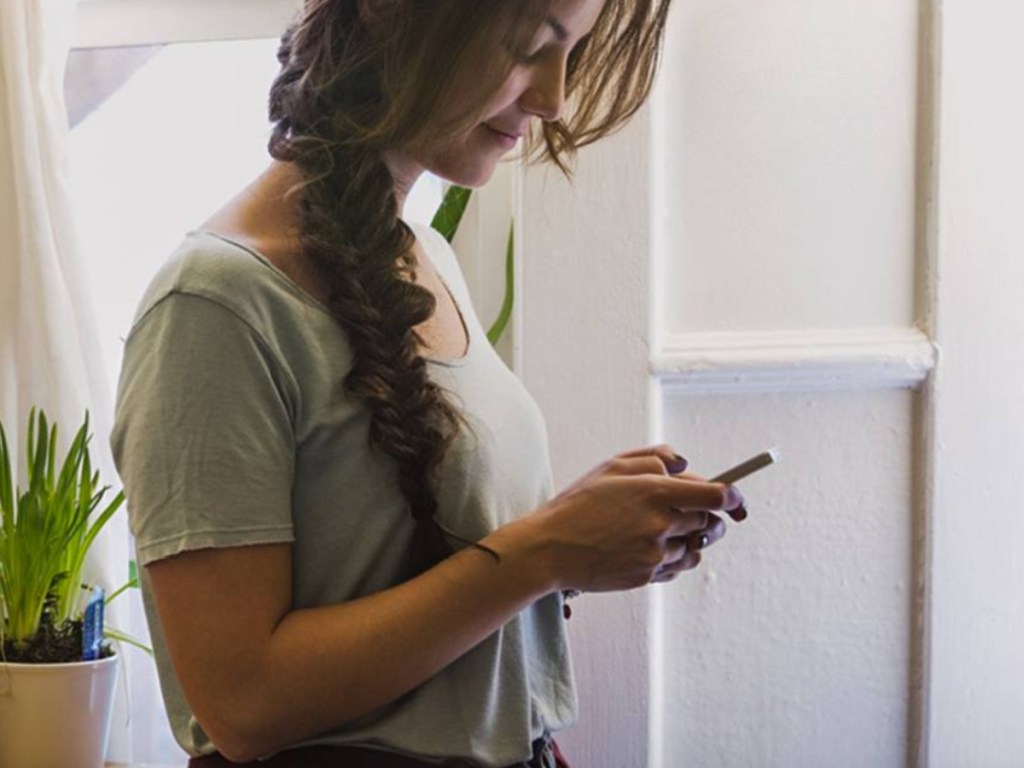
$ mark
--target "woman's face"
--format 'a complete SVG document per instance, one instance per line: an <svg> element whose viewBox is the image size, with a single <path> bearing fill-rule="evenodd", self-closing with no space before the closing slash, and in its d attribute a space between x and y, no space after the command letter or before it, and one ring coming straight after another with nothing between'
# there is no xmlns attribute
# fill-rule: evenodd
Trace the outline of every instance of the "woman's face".
<svg viewBox="0 0 1024 768"><path fill-rule="evenodd" d="M564 92L568 56L575 46L595 25L606 0L556 0L528 49L514 52L514 63L508 76L498 89L488 92L478 77L466 72L463 89L468 103L483 104L481 121L460 134L439 140L437 144L412 156L395 153L388 159L401 192L407 191L423 171L427 170L455 184L467 187L480 187L489 180L500 158L512 149L534 120L555 121L561 116L564 105Z"/></svg>

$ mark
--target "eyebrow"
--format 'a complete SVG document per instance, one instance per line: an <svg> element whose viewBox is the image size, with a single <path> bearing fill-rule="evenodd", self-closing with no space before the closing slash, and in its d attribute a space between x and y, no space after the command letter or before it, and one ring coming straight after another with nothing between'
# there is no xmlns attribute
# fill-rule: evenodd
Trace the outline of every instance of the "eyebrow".
<svg viewBox="0 0 1024 768"><path fill-rule="evenodd" d="M559 21L553 17L548 17L546 21L554 32L559 42L564 42L568 37L568 32L564 26Z"/></svg>

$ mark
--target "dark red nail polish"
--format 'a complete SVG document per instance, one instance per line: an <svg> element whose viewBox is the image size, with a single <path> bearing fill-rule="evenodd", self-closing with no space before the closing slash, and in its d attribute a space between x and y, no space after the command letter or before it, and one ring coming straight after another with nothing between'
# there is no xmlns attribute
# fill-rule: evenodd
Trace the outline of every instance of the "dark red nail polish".
<svg viewBox="0 0 1024 768"><path fill-rule="evenodd" d="M676 474L685 471L688 465L688 461L683 457L677 454L673 454L673 460L666 463L666 469L671 474Z"/></svg>

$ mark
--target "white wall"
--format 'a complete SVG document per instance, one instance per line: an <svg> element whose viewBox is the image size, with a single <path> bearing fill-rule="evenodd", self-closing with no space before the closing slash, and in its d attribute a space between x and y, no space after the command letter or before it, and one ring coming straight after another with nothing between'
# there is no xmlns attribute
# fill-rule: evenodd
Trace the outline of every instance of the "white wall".
<svg viewBox="0 0 1024 768"><path fill-rule="evenodd" d="M663 638L650 662L665 684L653 692L653 766L896 766L906 762L912 702L913 548L913 394L875 369L855 381L831 381L812 370L799 381L760 365L756 384L732 363L736 381L666 378L663 436L700 454L699 469L710 475L765 447L782 445L784 463L743 484L753 516L709 555L700 575L657 593ZM682 355L715 333L707 353L721 357L742 344L766 349L785 332L806 334L775 359L781 371L807 369L844 338L868 339L878 328L913 334L915 315L915 219L917 8L912 0L867 3L845 0L820 3L685 0L675 8L654 124L658 248L652 256L661 266L661 343Z"/></svg>
<svg viewBox="0 0 1024 768"><path fill-rule="evenodd" d="M661 653L650 658L656 677L665 681L652 705L661 710L654 766L819 766L859 768L903 765L907 746L911 620L911 483L908 469L914 436L907 419L915 394L894 390L667 395L664 433L673 443L692 447L708 475L733 464L758 447L783 443L783 462L740 484L750 503L751 519L730 529L725 539L708 553L698 573L657 590L663 610Z"/></svg>
<svg viewBox="0 0 1024 768"><path fill-rule="evenodd" d="M648 256L650 252L647 120L642 114L625 132L587 150L573 187L552 171L532 169L526 173L522 191L520 248L524 281L521 297L521 365L517 371L544 411L548 426L556 485L561 487L615 453L648 444L649 346L647 340L649 292ZM647 592L585 596L576 602L570 628L580 692L582 726L560 738L572 763L581 767L642 768L647 765L649 680L648 647L650 642Z"/></svg>
<svg viewBox="0 0 1024 768"><path fill-rule="evenodd" d="M656 169L664 231L666 301L664 329L728 330L907 325L913 321L916 5L914 0L828 0L810 3L802 0L681 0L673 4L662 82Z"/></svg>
<svg viewBox="0 0 1024 768"><path fill-rule="evenodd" d="M822 1L677 0L657 99L625 133L583 153L575 188L537 169L526 172L524 191L523 378L548 417L557 482L562 485L615 451L667 439L708 475L771 444L783 447L783 463L742 484L753 514L708 555L700 571L669 585L626 595L583 597L571 622L583 705L580 725L563 738L572 759L591 768L719 766L1007 766L1024 764L1024 664L1018 655L1024 633L1024 566L1017 554L1024 530L1010 457L1024 454L1024 314L1018 301L1024 278L1021 194L1024 114L1017 96L1024 59L1014 37L1024 26L1024 8L1010 0Z"/></svg>
<svg viewBox="0 0 1024 768"><path fill-rule="evenodd" d="M1019 35L1024 26L1024 6L1011 0L942 0L942 78L937 220L936 335L944 353L936 377L935 470L932 567L929 764L938 768L1024 766L1024 597L1024 558L1024 501L1017 463L1024 454L1024 312L1021 301L1024 284L1024 196L1024 106L1020 97L1024 57Z"/></svg>

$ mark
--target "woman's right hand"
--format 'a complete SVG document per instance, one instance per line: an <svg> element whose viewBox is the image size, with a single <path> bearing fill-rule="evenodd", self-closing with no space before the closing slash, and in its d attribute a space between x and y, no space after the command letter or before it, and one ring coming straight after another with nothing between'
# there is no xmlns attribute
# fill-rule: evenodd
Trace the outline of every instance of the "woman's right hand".
<svg viewBox="0 0 1024 768"><path fill-rule="evenodd" d="M746 517L742 494L734 486L708 482L700 476L687 473L669 474L668 468L678 459L670 446L662 445L619 454L581 477L539 509L521 521L542 546L544 562L558 589L577 589L590 592L623 590L674 579L679 573L700 563L700 550L717 541L725 533L725 522L714 511L725 510L737 521Z"/></svg>

